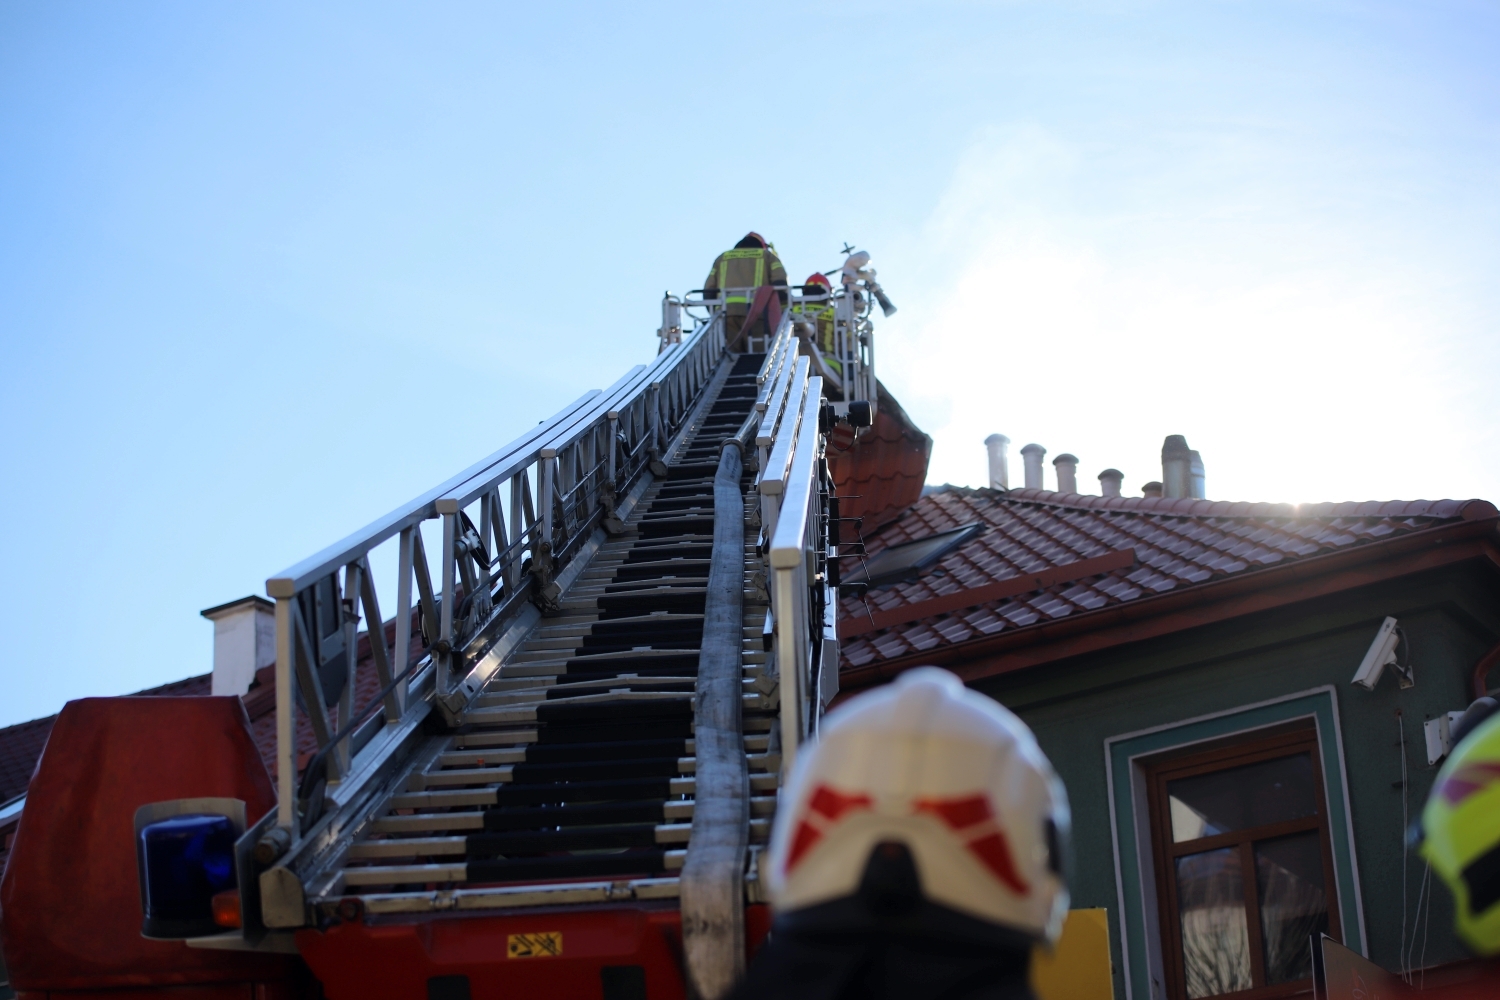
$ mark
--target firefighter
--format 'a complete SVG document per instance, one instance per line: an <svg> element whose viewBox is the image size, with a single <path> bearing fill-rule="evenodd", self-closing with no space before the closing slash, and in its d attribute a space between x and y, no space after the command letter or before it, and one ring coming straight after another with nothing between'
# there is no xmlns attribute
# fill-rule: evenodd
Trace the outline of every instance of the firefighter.
<svg viewBox="0 0 1500 1000"><path fill-rule="evenodd" d="M827 277L819 272L814 272L803 284L803 294L824 294L830 296L828 300L803 304L801 311L811 329L808 334L816 345L825 365L836 375L842 377L842 365L835 354L835 307L831 298L831 285Z"/></svg>
<svg viewBox="0 0 1500 1000"><path fill-rule="evenodd" d="M927 667L908 671L892 684L854 699L824 719L820 740L805 747L784 791L765 868L774 915L773 930L734 995L739 1000L848 1000L855 998L974 1000L1026 1000L1032 996L1028 983L1031 949L1038 942L1056 943L1070 901L1062 865L1071 824L1065 791L1026 725L999 704L967 688L950 672Z"/></svg>
<svg viewBox="0 0 1500 1000"><path fill-rule="evenodd" d="M1454 749L1438 774L1421 816L1421 852L1449 888L1455 902L1455 928L1458 936L1477 954L1491 957L1500 954L1500 707L1494 698L1481 697L1472 704L1453 729Z"/></svg>
<svg viewBox="0 0 1500 1000"><path fill-rule="evenodd" d="M704 284L703 293L705 300L717 300L724 291L726 342L730 351L743 351L750 334L771 336L780 322L781 309L786 305L786 272L773 247L758 233L750 232L731 249L718 255Z"/></svg>

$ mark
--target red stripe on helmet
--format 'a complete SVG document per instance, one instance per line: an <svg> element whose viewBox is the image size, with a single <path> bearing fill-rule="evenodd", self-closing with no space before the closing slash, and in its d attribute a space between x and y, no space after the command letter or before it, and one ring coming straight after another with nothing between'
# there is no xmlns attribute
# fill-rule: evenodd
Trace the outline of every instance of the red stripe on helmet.
<svg viewBox="0 0 1500 1000"><path fill-rule="evenodd" d="M1002 833L996 831L970 842L967 846L999 880L1020 896L1030 895L1030 887L1020 876L1016 869L1008 844Z"/></svg>
<svg viewBox="0 0 1500 1000"><path fill-rule="evenodd" d="M809 802L809 809L825 817L830 821L837 822L848 812L856 810L873 808L873 800L865 794L846 795L824 785L820 785L811 796Z"/></svg>
<svg viewBox="0 0 1500 1000"><path fill-rule="evenodd" d="M1474 794L1500 779L1500 762L1474 762L1462 766L1445 780L1441 788L1441 795L1451 806L1455 806Z"/></svg>
<svg viewBox="0 0 1500 1000"><path fill-rule="evenodd" d="M976 825L992 818L992 813L988 800L983 796L972 796L966 798L942 800L930 799L918 800L914 805L914 812L919 813L932 813L940 818L955 831Z"/></svg>

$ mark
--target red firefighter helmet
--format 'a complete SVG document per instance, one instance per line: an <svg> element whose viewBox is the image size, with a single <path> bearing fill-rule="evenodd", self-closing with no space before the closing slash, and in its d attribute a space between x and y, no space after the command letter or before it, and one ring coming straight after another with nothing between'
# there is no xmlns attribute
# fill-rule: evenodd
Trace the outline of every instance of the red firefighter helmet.
<svg viewBox="0 0 1500 1000"><path fill-rule="evenodd" d="M1068 908L1069 895L1062 865L1071 826L1065 790L1026 724L992 699L966 688L951 672L926 666L906 672L892 684L859 696L826 717L820 738L798 757L777 817L770 849L768 887L778 915L857 895L874 852L903 844L915 866L923 900L1036 941L1056 942Z"/></svg>
<svg viewBox="0 0 1500 1000"><path fill-rule="evenodd" d="M828 278L820 272L815 272L805 280L804 287L815 285L820 285L827 289L831 289L831 284Z"/></svg>

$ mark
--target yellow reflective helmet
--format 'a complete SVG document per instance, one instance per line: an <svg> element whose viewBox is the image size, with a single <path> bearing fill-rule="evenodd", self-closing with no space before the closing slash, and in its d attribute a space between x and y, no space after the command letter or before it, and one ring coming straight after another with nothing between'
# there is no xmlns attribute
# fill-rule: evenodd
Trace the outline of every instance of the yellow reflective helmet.
<svg viewBox="0 0 1500 1000"><path fill-rule="evenodd" d="M1471 723L1477 709L1490 715L1471 729L1462 723L1456 747L1439 772L1422 813L1422 854L1448 886L1455 900L1457 936L1480 955L1500 954L1500 714L1489 699L1480 699L1489 705L1474 704L1463 721Z"/></svg>

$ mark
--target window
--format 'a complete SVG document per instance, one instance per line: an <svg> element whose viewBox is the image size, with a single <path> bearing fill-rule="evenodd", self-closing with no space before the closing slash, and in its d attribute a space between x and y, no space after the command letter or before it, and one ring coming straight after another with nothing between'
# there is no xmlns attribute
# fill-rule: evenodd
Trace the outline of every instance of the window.
<svg viewBox="0 0 1500 1000"><path fill-rule="evenodd" d="M1310 936L1321 932L1342 939L1316 730L1300 726L1249 740L1229 741L1144 762L1167 994L1175 1000L1188 1000L1249 992L1245 998L1278 997L1306 990L1311 976Z"/></svg>
<svg viewBox="0 0 1500 1000"><path fill-rule="evenodd" d="M843 583L863 583L874 586L914 579L922 570L984 530L984 524L974 523L916 540L892 546L870 558L864 567L850 574Z"/></svg>

